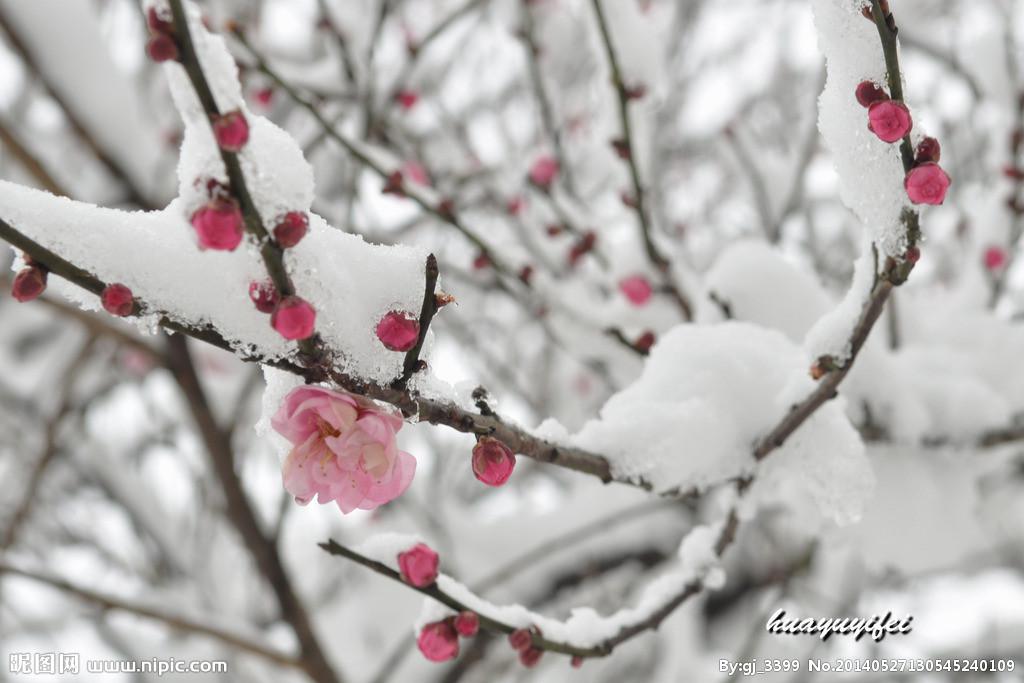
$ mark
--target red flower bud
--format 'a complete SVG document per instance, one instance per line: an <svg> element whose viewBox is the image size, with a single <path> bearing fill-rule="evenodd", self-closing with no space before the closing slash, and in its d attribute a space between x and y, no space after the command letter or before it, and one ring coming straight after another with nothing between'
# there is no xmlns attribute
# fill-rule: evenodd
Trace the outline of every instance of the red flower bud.
<svg viewBox="0 0 1024 683"><path fill-rule="evenodd" d="M147 55L154 61L158 63L178 59L179 53L177 45L173 38L165 34L160 33L151 37L147 43L146 48Z"/></svg>
<svg viewBox="0 0 1024 683"><path fill-rule="evenodd" d="M467 637L472 637L476 635L479 629L479 617L475 612L464 610L457 615L454 619L453 626L460 636Z"/></svg>
<svg viewBox="0 0 1024 683"><path fill-rule="evenodd" d="M397 170L389 174L382 189L382 194L392 194L398 196L404 197L406 194L404 187L403 176L401 171Z"/></svg>
<svg viewBox="0 0 1024 683"><path fill-rule="evenodd" d="M156 7L150 7L147 12L146 17L147 21L147 25L151 32L155 34L169 34L173 32L173 24L166 16L161 16Z"/></svg>
<svg viewBox="0 0 1024 683"><path fill-rule="evenodd" d="M855 93L857 101L864 107L867 108L875 102L888 100L889 96L882 88L872 81L864 81L857 85Z"/></svg>
<svg viewBox="0 0 1024 683"><path fill-rule="evenodd" d="M633 344L637 350L644 354L648 354L656 339L654 332L648 330L641 334Z"/></svg>
<svg viewBox="0 0 1024 683"><path fill-rule="evenodd" d="M925 137L918 144L915 151L915 163L919 164L930 162L939 162L941 154L941 147L938 141L933 137Z"/></svg>
<svg viewBox="0 0 1024 683"><path fill-rule="evenodd" d="M401 108L407 111L411 110L417 103L419 99L419 96L417 92L410 90L401 90L396 94L395 99Z"/></svg>
<svg viewBox="0 0 1024 683"><path fill-rule="evenodd" d="M516 457L510 448L500 441L492 437L484 436L479 439L472 452L471 463L474 474L478 480L489 486L500 486L507 482L516 464Z"/></svg>
<svg viewBox="0 0 1024 683"><path fill-rule="evenodd" d="M915 264L920 260L921 254L920 249L916 246L908 248L904 256L905 260L910 263Z"/></svg>
<svg viewBox="0 0 1024 683"><path fill-rule="evenodd" d="M397 558L402 580L415 587L424 587L434 583L438 575L439 558L437 553L424 543L417 543L411 548L398 554Z"/></svg>
<svg viewBox="0 0 1024 683"><path fill-rule="evenodd" d="M628 300L635 306L639 307L645 305L650 299L653 293L653 289L648 279L642 275L635 275L622 279L619 283L619 289Z"/></svg>
<svg viewBox="0 0 1024 683"><path fill-rule="evenodd" d="M574 668L581 668L583 663L583 658L577 655L572 657L571 662L571 666Z"/></svg>
<svg viewBox="0 0 1024 683"><path fill-rule="evenodd" d="M517 651L522 651L532 646L532 635L529 629L524 628L520 628L513 631L509 634L508 639L511 646Z"/></svg>
<svg viewBox="0 0 1024 683"><path fill-rule="evenodd" d="M31 265L24 268L17 273L12 284L11 294L18 302L27 302L36 299L45 291L47 283L47 271L44 267L37 265Z"/></svg>
<svg viewBox="0 0 1024 683"><path fill-rule="evenodd" d="M448 620L426 624L422 629L417 639L417 645L422 654L431 662L443 662L455 658L459 652L458 634Z"/></svg>
<svg viewBox="0 0 1024 683"><path fill-rule="evenodd" d="M240 244L243 234L243 222L242 215L237 202L230 198L226 199L217 197L211 200L192 215L191 223L197 234L200 249L224 250L232 251Z"/></svg>
<svg viewBox="0 0 1024 683"><path fill-rule="evenodd" d="M249 285L248 293L251 300L258 311L262 313L268 314L273 312L280 298L279 292L273 282L269 279L261 282L252 281Z"/></svg>
<svg viewBox="0 0 1024 683"><path fill-rule="evenodd" d="M273 233L275 241L283 248L290 248L298 244L308 231L308 216L303 212L293 211L285 214L274 228Z"/></svg>
<svg viewBox="0 0 1024 683"><path fill-rule="evenodd" d="M218 146L226 151L237 152L246 144L249 138L249 125L241 111L235 110L214 118L212 123L214 133Z"/></svg>
<svg viewBox="0 0 1024 683"><path fill-rule="evenodd" d="M274 310L271 317L271 326L287 340L303 340L309 338L314 333L316 314L315 310L309 303L297 296L289 296L282 298Z"/></svg>
<svg viewBox="0 0 1024 683"><path fill-rule="evenodd" d="M519 656L520 663L527 668L533 668L540 660L543 654L543 650L535 647L530 647L520 651Z"/></svg>
<svg viewBox="0 0 1024 683"><path fill-rule="evenodd" d="M1006 250L999 246L990 246L984 251L983 262L986 269L991 272L996 272L1002 270L1005 266L1008 260L1008 256Z"/></svg>
<svg viewBox="0 0 1024 683"><path fill-rule="evenodd" d="M491 265L491 261L489 257L486 253L479 253L474 259L472 263L473 270L481 270L486 268Z"/></svg>
<svg viewBox="0 0 1024 683"><path fill-rule="evenodd" d="M379 321L376 327L376 334L378 338L385 347L393 351L404 352L410 350L417 342L420 330L419 321L403 311L390 311Z"/></svg>
<svg viewBox="0 0 1024 683"><path fill-rule="evenodd" d="M134 310L134 304L132 291L127 286L117 283L113 283L106 286L101 295L101 302L104 309L109 313L116 316L123 317L131 315Z"/></svg>

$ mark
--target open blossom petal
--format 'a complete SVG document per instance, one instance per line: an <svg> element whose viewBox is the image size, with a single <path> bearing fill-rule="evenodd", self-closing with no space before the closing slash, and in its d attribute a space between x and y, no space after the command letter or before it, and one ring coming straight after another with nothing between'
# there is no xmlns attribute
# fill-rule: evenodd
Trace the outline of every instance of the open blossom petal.
<svg viewBox="0 0 1024 683"><path fill-rule="evenodd" d="M412 455L397 449L396 435L403 423L400 417L364 399L320 387L306 386L292 390L271 422L273 428L292 443L293 447L283 466L283 486L302 504L315 499L323 505L334 501L345 515L356 509L370 510L399 496L409 487L415 473L416 461Z"/></svg>

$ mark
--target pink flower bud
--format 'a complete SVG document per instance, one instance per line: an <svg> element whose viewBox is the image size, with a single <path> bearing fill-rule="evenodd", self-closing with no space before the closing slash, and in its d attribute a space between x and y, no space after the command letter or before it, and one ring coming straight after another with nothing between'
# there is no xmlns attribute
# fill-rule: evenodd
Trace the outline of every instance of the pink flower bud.
<svg viewBox="0 0 1024 683"><path fill-rule="evenodd" d="M529 647L519 652L519 660L522 665L527 668L533 668L540 660L543 654L543 650L535 647Z"/></svg>
<svg viewBox="0 0 1024 683"><path fill-rule="evenodd" d="M431 662L443 662L455 658L459 652L458 636L450 621L446 620L427 624L423 627L417 639L417 645L422 654Z"/></svg>
<svg viewBox="0 0 1024 683"><path fill-rule="evenodd" d="M268 107L271 103L273 98L274 92L273 88L269 87L264 87L254 91L253 96L258 104L263 107Z"/></svg>
<svg viewBox="0 0 1024 683"><path fill-rule="evenodd" d="M513 649L520 652L532 646L532 635L529 629L523 628L519 628L511 632L508 637L509 642Z"/></svg>
<svg viewBox="0 0 1024 683"><path fill-rule="evenodd" d="M874 103L880 101L888 100L889 96L884 90L875 83L871 81L863 81L856 87L856 99L863 107L868 108Z"/></svg>
<svg viewBox="0 0 1024 683"><path fill-rule="evenodd" d="M415 587L424 587L434 583L437 577L439 560L438 554L430 547L422 543L418 543L411 548L398 554L398 563L402 580Z"/></svg>
<svg viewBox="0 0 1024 683"><path fill-rule="evenodd" d="M258 312L268 314L273 312L280 298L279 292L273 282L269 279L260 282L254 281L249 284L248 294Z"/></svg>
<svg viewBox="0 0 1024 683"><path fill-rule="evenodd" d="M206 249L232 251L238 246L242 239L243 233L243 221L241 212L237 203L233 199L215 198L194 213L191 218L191 223L197 234L200 248Z"/></svg>
<svg viewBox="0 0 1024 683"><path fill-rule="evenodd" d="M271 318L271 326L286 339L293 340L303 340L312 336L314 330L316 314L315 309L307 302L298 296L286 296L280 300L273 312Z"/></svg>
<svg viewBox="0 0 1024 683"><path fill-rule="evenodd" d="M574 668L581 668L583 664L583 657L576 655L571 658L571 666Z"/></svg>
<svg viewBox="0 0 1024 683"><path fill-rule="evenodd" d="M558 173L559 169L558 162L553 157L547 156L541 156L532 165L529 172L529 178L531 182L542 189L548 190Z"/></svg>
<svg viewBox="0 0 1024 683"><path fill-rule="evenodd" d="M472 266L474 270L483 270L491 265L491 260L489 256L485 253L480 252L477 256L475 256L473 261Z"/></svg>
<svg viewBox="0 0 1024 683"><path fill-rule="evenodd" d="M401 108L407 111L411 110L418 103L419 97L418 93L415 91L402 89L396 94L395 99Z"/></svg>
<svg viewBox="0 0 1024 683"><path fill-rule="evenodd" d="M653 291L650 283L646 277L642 275L635 275L622 279L619 283L619 289L632 304L639 307L644 305L650 300Z"/></svg>
<svg viewBox="0 0 1024 683"><path fill-rule="evenodd" d="M905 189L912 203L919 204L939 205L943 203L945 197L951 181L948 175L937 163L927 162L912 168L905 178Z"/></svg>
<svg viewBox="0 0 1024 683"><path fill-rule="evenodd" d="M423 186L430 186L430 178L424 166L415 160L406 161L402 166L401 171L404 177L408 179L412 183Z"/></svg>
<svg viewBox="0 0 1024 683"><path fill-rule="evenodd" d="M376 334L378 338L385 347L393 351L404 352L410 350L417 342L420 329L419 322L407 313L398 311L390 311L379 321L376 327Z"/></svg>
<svg viewBox="0 0 1024 683"><path fill-rule="evenodd" d="M990 246L985 250L983 260L986 271L995 272L1003 269L1007 262L1008 258L1005 249L999 246Z"/></svg>
<svg viewBox="0 0 1024 683"><path fill-rule="evenodd" d="M939 162L941 154L941 147L938 141L933 137L924 137L918 144L915 150L915 163Z"/></svg>
<svg viewBox="0 0 1024 683"><path fill-rule="evenodd" d="M283 248L290 248L298 244L308 231L308 216L303 212L293 211L285 214L274 228L273 233L275 241Z"/></svg>
<svg viewBox="0 0 1024 683"><path fill-rule="evenodd" d="M506 204L506 212L512 216L517 216L521 214L525 204L524 200L522 196L517 195L509 199Z"/></svg>
<svg viewBox="0 0 1024 683"><path fill-rule="evenodd" d="M496 487L505 484L511 475L516 462L515 456L510 448L500 441L492 437L480 437L473 449L471 459L472 470L477 479L487 485Z"/></svg>
<svg viewBox="0 0 1024 683"><path fill-rule="evenodd" d="M36 299L45 291L47 283L47 270L39 265L30 265L20 270L13 280L11 292L13 297L20 302L27 302Z"/></svg>
<svg viewBox="0 0 1024 683"><path fill-rule="evenodd" d="M869 123L869 128L880 139L888 143L893 143L898 141L908 134L912 128L912 119L908 108L901 102L886 100L873 103L868 109Z"/></svg>
<svg viewBox="0 0 1024 683"><path fill-rule="evenodd" d="M479 618L476 613L468 610L464 610L457 615L454 619L453 625L458 634L463 637L472 637L476 635L479 629Z"/></svg>
<svg viewBox="0 0 1024 683"><path fill-rule="evenodd" d="M212 126L218 146L226 151L237 152L246 144L249 138L249 125L241 111L235 110L213 118Z"/></svg>
<svg viewBox="0 0 1024 683"><path fill-rule="evenodd" d="M518 274L519 279L526 285L528 285L531 283L534 272L534 267L528 264L523 266L520 270Z"/></svg>
<svg viewBox="0 0 1024 683"><path fill-rule="evenodd" d="M148 56L155 62L159 63L172 60L177 60L179 55L178 48L174 39L164 33L153 35L146 44L146 51Z"/></svg>
<svg viewBox="0 0 1024 683"><path fill-rule="evenodd" d="M104 309L109 313L116 316L123 317L131 315L134 310L134 304L132 291L127 286L117 283L113 283L106 286L101 294L101 302Z"/></svg>
<svg viewBox="0 0 1024 683"><path fill-rule="evenodd" d="M908 248L904 256L905 260L910 263L915 264L920 260L921 254L920 250L917 246Z"/></svg>

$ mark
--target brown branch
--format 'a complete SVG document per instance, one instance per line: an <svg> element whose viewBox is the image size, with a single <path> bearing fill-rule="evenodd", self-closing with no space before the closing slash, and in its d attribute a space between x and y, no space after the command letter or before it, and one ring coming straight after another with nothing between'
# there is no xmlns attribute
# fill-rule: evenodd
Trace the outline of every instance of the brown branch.
<svg viewBox="0 0 1024 683"><path fill-rule="evenodd" d="M57 439L59 427L72 408L72 395L76 380L92 351L94 338L89 336L63 374L63 379L60 385L58 405L52 417L47 420L44 430L42 450L23 489L21 500L17 504L0 541L0 551L6 551L14 544L21 526L28 518L45 474L58 453Z"/></svg>
<svg viewBox="0 0 1024 683"><path fill-rule="evenodd" d="M425 290L419 320L419 331L416 343L407 353L404 360L402 377L395 385L399 388L404 388L417 370L420 364L419 357L431 322L438 309L438 304L435 293L436 286L439 273L437 261L434 255L430 254L427 258L425 269Z"/></svg>
<svg viewBox="0 0 1024 683"><path fill-rule="evenodd" d="M0 575L10 575L22 577L45 584L94 604L106 610L118 610L145 617L165 624L177 630L209 636L230 646L287 667L302 669L302 663L292 656L278 651L269 646L244 637L185 617L164 612L145 605L102 593L74 584L63 579L21 569L5 563L0 563Z"/></svg>
<svg viewBox="0 0 1024 683"><path fill-rule="evenodd" d="M555 157L559 164L566 188L573 197L577 196L573 173L564 148L561 128L556 122L552 106L544 85L544 80L539 61L540 47L537 42L532 6L525 1L522 5L523 28L521 34L526 52L529 76L535 99L538 105L544 129L551 142Z"/></svg>
<svg viewBox="0 0 1024 683"><path fill-rule="evenodd" d="M295 289L284 263L283 249L268 234L248 189L237 153L220 148L219 152L226 170L232 195L238 200L243 216L246 229L257 241L262 259L270 277L281 296L295 295ZM211 120L221 114L195 49L182 0L169 0L174 24L175 35L179 43L181 62L204 110ZM321 350L314 337L298 341L299 348L308 359L315 360L321 356Z"/></svg>
<svg viewBox="0 0 1024 683"><path fill-rule="evenodd" d="M180 336L172 336L168 338L167 366L183 393L225 497L226 513L277 598L283 619L292 627L301 650L301 667L317 683L339 683L342 679L332 668L316 636L311 619L293 587L276 547L261 530L256 515L247 498L235 469L234 456L228 433L218 425L202 387L184 338Z"/></svg>
<svg viewBox="0 0 1024 683"><path fill-rule="evenodd" d="M68 192L60 184L49 172L31 151L27 149L8 127L0 119L0 140L28 173L46 190L53 194L60 196L69 196Z"/></svg>
<svg viewBox="0 0 1024 683"><path fill-rule="evenodd" d="M678 606L703 589L703 581L698 578L687 583L684 588L647 617L622 627L615 635L593 646L581 646L568 642L551 639L534 630L531 631L532 646L546 651L586 658L604 657L610 655L616 647L644 632L656 629ZM330 539L319 546L332 555L340 556L355 562L422 594L432 598L455 611L472 610L469 606L440 589L436 583L423 587L416 587L403 581L400 574L386 565L371 559ZM734 539L738 524L738 515L735 507L725 521L715 545L716 554L721 556ZM481 629L508 634L521 627L478 613Z"/></svg>
<svg viewBox="0 0 1024 683"><path fill-rule="evenodd" d="M250 43L237 26L234 35L246 49L256 63L256 69L268 76L297 104L309 112L321 127L325 134L340 145L361 164L373 171L379 177L386 181L392 173L371 158L351 140L339 134L331 123L325 119L316 106L301 96L298 91L276 73ZM424 211L440 221L453 227L477 247L497 271L511 278L515 277L514 271L503 262L490 248L483 239L465 225L456 213L430 201L419 191L403 182L402 193Z"/></svg>
<svg viewBox="0 0 1024 683"><path fill-rule="evenodd" d="M634 204L643 243L648 259L661 275L671 296L678 306L685 320L692 320L693 314L691 304L672 278L670 261L660 250L654 240L651 223L646 206L646 194L640 176L629 113L630 93L624 80L615 50L610 31L600 0L591 0L611 74L612 84L616 92L622 136L620 140L631 178Z"/></svg>
<svg viewBox="0 0 1024 683"><path fill-rule="evenodd" d="M153 209L159 208L148 199L126 169L101 147L93 134L89 132L78 114L48 76L40 67L35 59L5 16L0 10L0 27L7 36L10 47L20 58L28 73L36 78L45 92L60 108L74 133L106 170L124 186L130 202L142 208ZM47 188L53 193L67 195L66 193Z"/></svg>

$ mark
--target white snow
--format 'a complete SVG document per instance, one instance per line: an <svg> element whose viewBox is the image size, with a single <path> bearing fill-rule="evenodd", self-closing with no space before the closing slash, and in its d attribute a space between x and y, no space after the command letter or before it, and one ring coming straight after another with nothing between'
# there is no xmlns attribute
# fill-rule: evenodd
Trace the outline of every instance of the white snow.
<svg viewBox="0 0 1024 683"><path fill-rule="evenodd" d="M715 325L684 325L674 328L656 344L638 380L608 400L597 419L589 421L571 440L577 445L607 454L617 477L645 477L659 490L701 488L753 471L752 445L778 422L792 405L813 391L814 384L808 375L809 357L780 333L738 321ZM828 401L770 458L771 470L797 480L813 495L824 514L842 520L855 516L865 491L870 488L871 474L858 436L846 420L840 401Z"/></svg>
<svg viewBox="0 0 1024 683"><path fill-rule="evenodd" d="M199 251L188 218L203 201L197 181L226 175L208 123L181 65L164 65L186 127L178 172L181 196L161 212L133 213L105 209L60 198L3 181L0 192L6 218L16 229L107 282L123 282L153 310L181 323L197 325L211 323L239 350L273 359L289 355L297 346L281 338L269 325L269 316L256 312L247 295L249 281L267 278L255 241L250 237L234 252ZM367 244L362 238L338 231L312 213L308 235L286 254L286 264L298 293L317 309L317 330L328 347L341 354L335 361L342 370L371 381L385 382L400 374L404 354L386 350L375 337L375 324L391 308L417 313L421 307L426 250L402 246L387 247ZM188 4L191 30L206 74L222 112L240 107L250 124L251 138L240 155L247 182L267 229L272 228L274 218L289 210L308 210L313 198L313 174L295 141L277 126L245 109L235 65L222 39L205 31L193 6ZM98 308L96 297L53 279L55 288L88 308ZM156 319L150 316L141 326L150 330Z"/></svg>
<svg viewBox="0 0 1024 683"><path fill-rule="evenodd" d="M818 34L819 48L826 59L828 77L819 101L819 127L838 174L841 199L860 219L872 233L881 253L896 256L905 250L900 214L909 204L903 185L904 173L898 147L882 141L867 129L867 112L855 99L855 87L864 80L874 81L888 90L884 57L876 27L860 14L861 0L813 0L814 19Z"/></svg>

